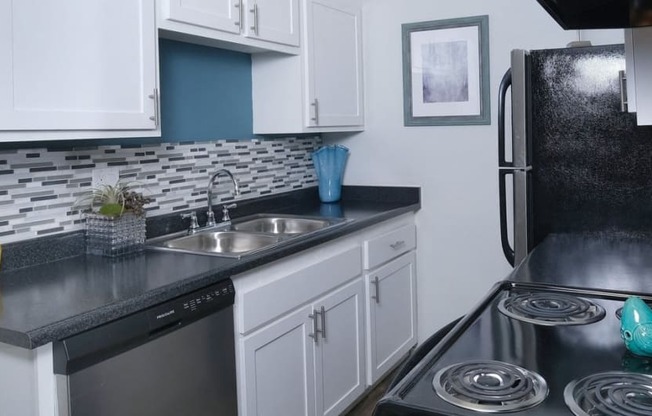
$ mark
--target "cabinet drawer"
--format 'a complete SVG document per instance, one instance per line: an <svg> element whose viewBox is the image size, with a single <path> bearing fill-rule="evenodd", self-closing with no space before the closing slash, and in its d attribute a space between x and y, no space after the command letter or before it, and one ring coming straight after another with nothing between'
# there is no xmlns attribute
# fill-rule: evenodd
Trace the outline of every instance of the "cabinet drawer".
<svg viewBox="0 0 652 416"><path fill-rule="evenodd" d="M368 239L364 243L364 268L368 270L373 268L415 248L416 246L416 229L414 225L410 224L376 237Z"/></svg>
<svg viewBox="0 0 652 416"><path fill-rule="evenodd" d="M244 334L312 300L330 290L360 275L362 270L361 263L361 249L357 246L329 257L290 273L265 285L240 294L242 311L239 317L240 321L238 325L240 333Z"/></svg>

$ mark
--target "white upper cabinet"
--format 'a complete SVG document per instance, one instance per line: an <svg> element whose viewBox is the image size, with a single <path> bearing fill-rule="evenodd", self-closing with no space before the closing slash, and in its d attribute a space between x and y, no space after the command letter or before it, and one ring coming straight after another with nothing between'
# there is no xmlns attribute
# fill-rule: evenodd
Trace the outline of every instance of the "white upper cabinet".
<svg viewBox="0 0 652 416"><path fill-rule="evenodd" d="M626 62L627 94L628 112L636 112L638 125L652 125L652 97L649 93L652 89L652 27L644 27L646 28L625 29Z"/></svg>
<svg viewBox="0 0 652 416"><path fill-rule="evenodd" d="M234 33L240 33L241 16L240 7L241 7L240 0L169 0L162 13L165 19L179 22L188 23L212 29Z"/></svg>
<svg viewBox="0 0 652 416"><path fill-rule="evenodd" d="M364 124L361 11L360 5L354 2L348 4L332 0L302 0L302 48L300 56L287 57L269 54L256 55L252 56L254 134L266 134L310 133L363 130Z"/></svg>
<svg viewBox="0 0 652 416"><path fill-rule="evenodd" d="M255 39L295 46L299 46L300 42L299 13L299 0L250 0L247 4L244 32L246 36Z"/></svg>
<svg viewBox="0 0 652 416"><path fill-rule="evenodd" d="M321 0L308 1L307 56L308 64L307 77L310 107L306 116L309 127L358 126L363 125L363 107L361 29L361 10L343 8Z"/></svg>
<svg viewBox="0 0 652 416"><path fill-rule="evenodd" d="M121 137L130 136L125 131L134 131L131 135L144 136L161 135L158 126L157 48L154 3L150 0L103 0L99 1L77 0L58 1L48 0L0 0L0 92L0 140L41 140L51 138L101 137Z"/></svg>
<svg viewBox="0 0 652 416"><path fill-rule="evenodd" d="M294 54L299 53L300 35L300 0L162 0L158 2L159 12L158 26L162 36L171 39L251 53L273 51Z"/></svg>

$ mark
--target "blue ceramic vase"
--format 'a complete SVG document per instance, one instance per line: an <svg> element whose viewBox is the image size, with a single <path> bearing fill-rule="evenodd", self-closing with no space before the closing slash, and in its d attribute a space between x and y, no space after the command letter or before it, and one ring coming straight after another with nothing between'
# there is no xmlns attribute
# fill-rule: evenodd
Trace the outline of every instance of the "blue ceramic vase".
<svg viewBox="0 0 652 416"><path fill-rule="evenodd" d="M344 146L338 145L331 145L329 146L323 146L313 153L312 157L318 179L319 193L320 200L325 203L329 203L339 201L341 197L341 189L344 170L349 153L349 149Z"/></svg>
<svg viewBox="0 0 652 416"><path fill-rule="evenodd" d="M652 356L652 309L641 299L637 297L631 297L626 300L622 310L621 323L621 336L627 349L634 354L640 356Z"/></svg>

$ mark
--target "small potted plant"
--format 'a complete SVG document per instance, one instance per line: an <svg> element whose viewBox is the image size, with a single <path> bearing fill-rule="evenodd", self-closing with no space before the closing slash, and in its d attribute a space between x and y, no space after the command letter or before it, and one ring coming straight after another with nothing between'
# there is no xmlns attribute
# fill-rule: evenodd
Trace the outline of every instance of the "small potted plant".
<svg viewBox="0 0 652 416"><path fill-rule="evenodd" d="M135 184L131 183L118 181L115 185L101 185L80 198L75 205L88 207L89 211L85 213L86 223L86 245L88 253L112 257L134 252L142 249L145 241L145 216L144 205L152 201L134 190Z"/></svg>

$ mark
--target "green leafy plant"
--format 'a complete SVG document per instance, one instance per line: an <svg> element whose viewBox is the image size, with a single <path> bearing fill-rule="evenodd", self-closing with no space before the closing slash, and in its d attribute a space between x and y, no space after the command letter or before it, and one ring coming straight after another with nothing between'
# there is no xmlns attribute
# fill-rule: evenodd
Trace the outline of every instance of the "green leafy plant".
<svg viewBox="0 0 652 416"><path fill-rule="evenodd" d="M94 212L110 217L118 217L127 212L131 212L138 215L144 213L144 205L152 201L151 199L134 190L136 184L132 182L123 182L119 181L114 185L103 185L93 189L87 194L80 197L75 204L76 207L88 207Z"/></svg>

